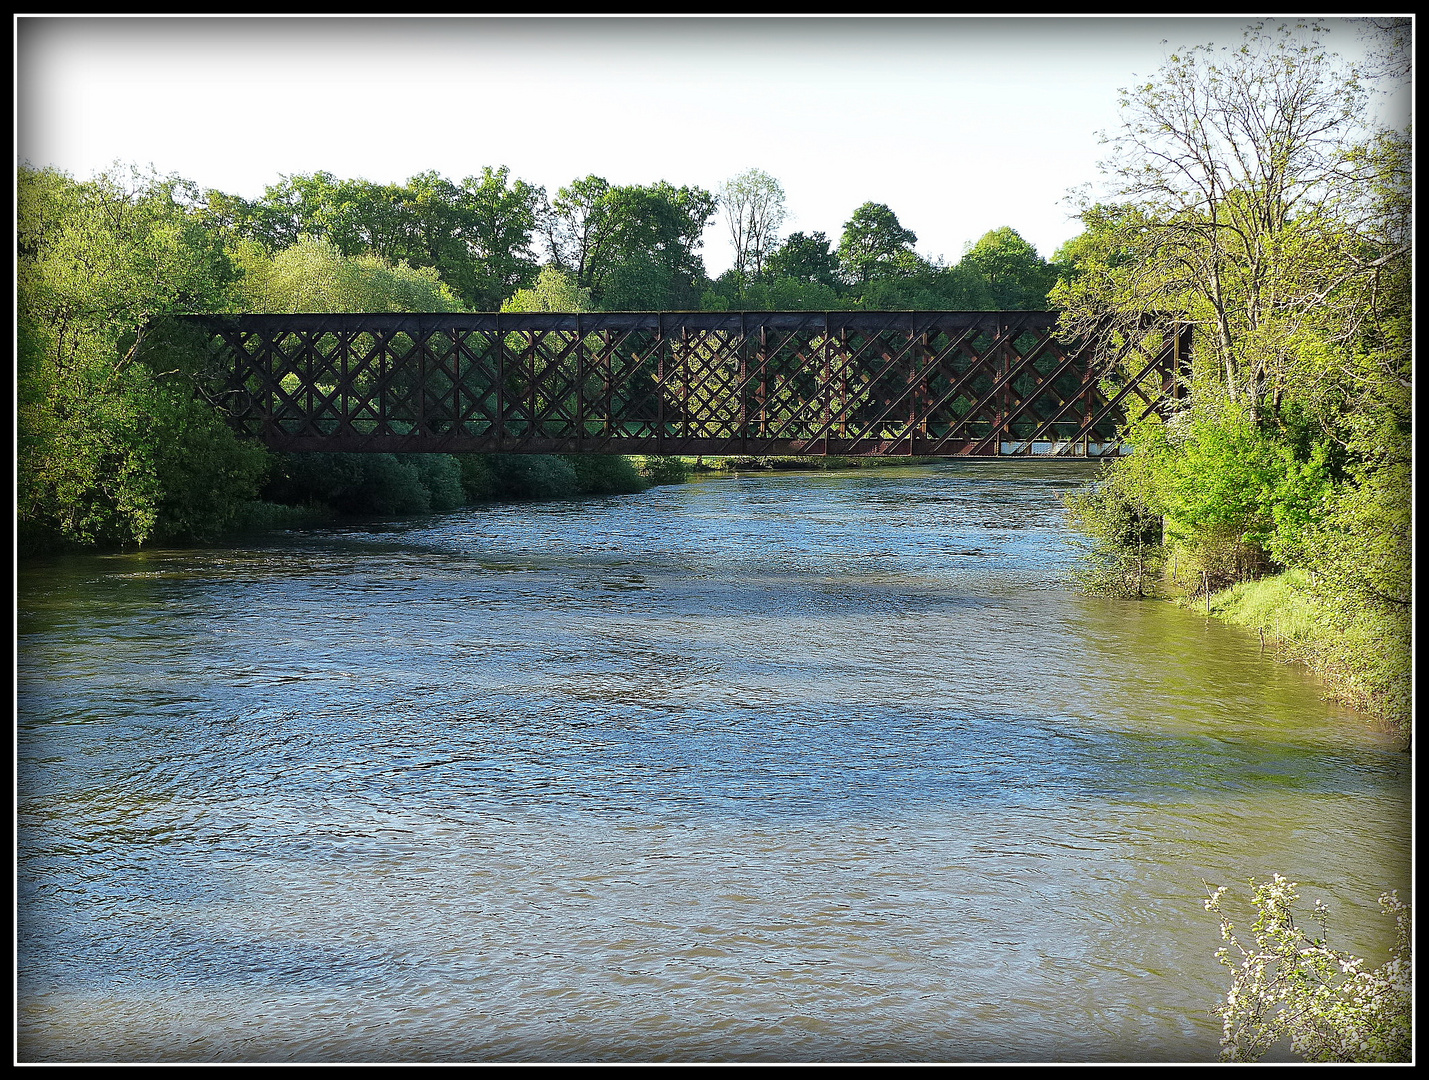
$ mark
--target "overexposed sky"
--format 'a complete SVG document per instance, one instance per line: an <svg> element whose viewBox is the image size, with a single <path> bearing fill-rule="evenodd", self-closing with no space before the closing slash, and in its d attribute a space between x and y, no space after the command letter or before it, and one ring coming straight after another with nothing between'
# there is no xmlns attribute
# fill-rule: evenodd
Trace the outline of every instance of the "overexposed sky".
<svg viewBox="0 0 1429 1080"><path fill-rule="evenodd" d="M866 201L886 203L917 236L919 253L952 261L986 231L1009 224L1047 256L1080 230L1065 199L1070 189L1098 179L1099 130L1115 131L1117 89L1153 74L1174 47L1212 42L1230 45L1253 18L490 18L76 18L19 16L16 21L17 158L86 177L117 160L178 174L201 185L254 199L283 175L317 171L387 183L432 169L455 181L500 164L549 193L591 172L618 184L666 181L717 190L724 180L752 166L772 174L785 188L789 216L782 232L823 230L835 244L853 210ZM716 275L733 261L722 218L706 232L705 265ZM1349 56L1363 51L1354 26L1330 20L1332 46Z"/></svg>

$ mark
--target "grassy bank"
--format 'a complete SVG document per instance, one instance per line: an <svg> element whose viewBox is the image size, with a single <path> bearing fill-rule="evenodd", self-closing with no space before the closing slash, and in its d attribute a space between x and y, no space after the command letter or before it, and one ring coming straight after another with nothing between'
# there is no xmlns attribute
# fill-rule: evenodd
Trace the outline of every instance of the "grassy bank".
<svg viewBox="0 0 1429 1080"><path fill-rule="evenodd" d="M1329 697L1368 714L1408 742L1410 736L1411 670L1409 620L1395 621L1379 613L1332 604L1315 594L1303 572L1294 570L1242 583L1203 597L1181 600L1184 605L1256 631L1267 649L1283 661L1303 664L1324 681Z"/></svg>

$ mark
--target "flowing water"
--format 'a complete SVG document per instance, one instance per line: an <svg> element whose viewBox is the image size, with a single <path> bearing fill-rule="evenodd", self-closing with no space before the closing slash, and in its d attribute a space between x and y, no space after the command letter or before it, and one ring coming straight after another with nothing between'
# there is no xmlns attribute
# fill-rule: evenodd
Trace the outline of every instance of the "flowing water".
<svg viewBox="0 0 1429 1080"><path fill-rule="evenodd" d="M1261 654L1256 636L1163 603L1087 599L1063 585L1072 558L1057 497L1089 475L1077 464L975 462L839 473L738 475L604 499L520 505L266 537L228 548L53 559L22 565L18 590L18 1050L20 1061L1089 1061L1194 1061L1214 1058L1220 1028L1210 1012L1227 987L1204 887L1283 873L1332 907L1334 943L1382 961L1393 937L1376 897L1410 885L1410 761L1355 714L1325 703L1310 676Z"/></svg>

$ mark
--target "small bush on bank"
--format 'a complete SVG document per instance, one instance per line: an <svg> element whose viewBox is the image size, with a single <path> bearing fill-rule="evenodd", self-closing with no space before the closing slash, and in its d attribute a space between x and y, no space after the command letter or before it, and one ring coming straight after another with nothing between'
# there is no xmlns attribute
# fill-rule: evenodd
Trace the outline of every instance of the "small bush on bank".
<svg viewBox="0 0 1429 1080"><path fill-rule="evenodd" d="M559 457L547 455L493 454L486 456L493 482L492 498L503 500L531 500L554 499L574 496L581 490L575 469L569 462Z"/></svg>
<svg viewBox="0 0 1429 1080"><path fill-rule="evenodd" d="M264 492L265 500L290 506L325 505L344 515L378 515L415 514L456 508L465 502L460 467L449 455L351 454L343 453L281 453Z"/></svg>
<svg viewBox="0 0 1429 1080"><path fill-rule="evenodd" d="M1093 485L1064 497L1070 525L1088 539L1076 542L1083 556L1071 574L1080 587L1090 593L1120 598L1140 597L1153 594L1165 566L1165 552L1162 542L1163 521L1148 502L1126 479L1126 473L1110 469Z"/></svg>
<svg viewBox="0 0 1429 1080"><path fill-rule="evenodd" d="M578 489L581 494L601 495L638 493L647 489L652 483L638 471L636 465L627 457L619 455L581 454L562 456L562 460L571 466L574 471Z"/></svg>
<svg viewBox="0 0 1429 1080"><path fill-rule="evenodd" d="M1146 545L1130 549L1121 548L1102 542L1074 542L1081 551L1081 557L1070 573L1078 587L1090 594L1122 599L1137 598L1156 595L1165 563L1164 552L1160 545Z"/></svg>
<svg viewBox="0 0 1429 1080"><path fill-rule="evenodd" d="M675 484L687 482L691 473L691 466L684 458L677 456L651 455L642 458L639 467L640 474L652 485Z"/></svg>

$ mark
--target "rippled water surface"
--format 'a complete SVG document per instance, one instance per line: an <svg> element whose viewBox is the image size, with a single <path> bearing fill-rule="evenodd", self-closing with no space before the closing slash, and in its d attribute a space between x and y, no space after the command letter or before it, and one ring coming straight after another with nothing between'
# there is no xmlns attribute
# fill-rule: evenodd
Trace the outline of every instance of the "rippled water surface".
<svg viewBox="0 0 1429 1080"><path fill-rule="evenodd" d="M954 463L847 473L725 476L618 498L496 508L255 540L241 547L38 561L20 568L18 774L20 1059L34 1061L928 1060L1207 1060L1217 1053L1218 927L1202 908L1205 886L1283 873L1332 906L1337 942L1381 960L1391 937L1375 898L1409 881L1409 760L1353 714L1324 703L1310 678L1261 654L1255 637L1164 604L1081 598L1061 585L1070 561L1057 497L1088 475L1077 465Z"/></svg>

